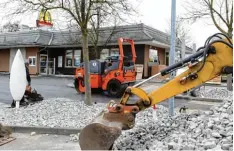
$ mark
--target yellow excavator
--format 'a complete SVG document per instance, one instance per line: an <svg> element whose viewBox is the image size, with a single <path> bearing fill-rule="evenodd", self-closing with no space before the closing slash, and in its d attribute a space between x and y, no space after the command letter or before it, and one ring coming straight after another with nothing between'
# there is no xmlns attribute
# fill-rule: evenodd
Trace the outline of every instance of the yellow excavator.
<svg viewBox="0 0 234 151"><path fill-rule="evenodd" d="M203 47L200 47L197 52L186 58L172 65L161 71L157 74L131 87L128 87L119 102L110 101L105 109L88 125L81 130L79 137L79 143L82 150L111 150L115 140L121 135L121 131L130 129L134 127L136 114L152 106L170 98L174 96L182 93L198 86L222 74L233 74L233 46L232 39L225 35L221 33L217 33L209 37L206 41ZM152 79L160 75L163 76L169 74L174 74L175 71L186 66L189 68L186 71L177 76L159 88L148 94L143 90L139 86ZM133 103L129 103L132 96L137 96L139 99Z"/></svg>

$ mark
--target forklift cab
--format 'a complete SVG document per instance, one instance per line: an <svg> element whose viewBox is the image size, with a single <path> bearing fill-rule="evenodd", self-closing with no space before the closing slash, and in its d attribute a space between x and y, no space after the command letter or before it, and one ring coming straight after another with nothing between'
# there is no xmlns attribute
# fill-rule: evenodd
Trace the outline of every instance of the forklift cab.
<svg viewBox="0 0 234 151"><path fill-rule="evenodd" d="M120 63L119 56L117 55L113 56L108 56L105 60L105 71L104 71L106 74L111 71L113 70L117 70L119 67L119 61Z"/></svg>
<svg viewBox="0 0 234 151"><path fill-rule="evenodd" d="M105 59L105 68L107 72L114 70L116 70L120 67L119 66L121 60L120 59L120 55L113 55L115 56L110 56ZM128 57L124 56L123 59L122 69L125 70L133 70L134 68L134 62L131 61L133 60L129 60Z"/></svg>

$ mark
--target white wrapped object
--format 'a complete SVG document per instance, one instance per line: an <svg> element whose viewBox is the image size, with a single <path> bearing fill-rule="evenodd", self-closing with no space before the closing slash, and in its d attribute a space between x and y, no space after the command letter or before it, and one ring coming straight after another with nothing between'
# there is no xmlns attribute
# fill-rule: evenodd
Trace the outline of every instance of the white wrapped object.
<svg viewBox="0 0 234 151"><path fill-rule="evenodd" d="M10 74L10 91L12 96L15 101L20 101L24 95L27 82L26 77L26 71L23 57L20 50L18 48L18 50L13 61Z"/></svg>

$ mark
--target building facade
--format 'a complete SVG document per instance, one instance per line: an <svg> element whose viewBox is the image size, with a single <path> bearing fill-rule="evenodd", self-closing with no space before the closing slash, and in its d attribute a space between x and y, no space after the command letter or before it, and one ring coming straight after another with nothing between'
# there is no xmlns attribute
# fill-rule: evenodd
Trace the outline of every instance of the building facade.
<svg viewBox="0 0 234 151"><path fill-rule="evenodd" d="M9 72L13 60L17 50L20 49L25 59L29 60L30 66L29 65L30 74L60 74L73 75L76 68L82 61L81 33L77 31L57 31L37 29L35 30L0 33L0 72ZM135 48L137 57L136 64L141 64L144 66L143 77L147 77L150 76L149 69L149 65L152 60L156 60L159 65L168 65L170 44L170 36L158 30L143 24L136 24L138 25L119 26L114 28L110 27L100 29L99 40L96 49L94 50L92 38L89 36L89 43L90 59L103 59L107 56L111 55L118 54L118 46L117 39L120 37L133 39L135 43ZM124 52L125 56L131 57L131 48L129 44L124 44ZM181 50L181 42L177 38L176 47L177 50ZM192 54L192 49L186 47L185 54Z"/></svg>

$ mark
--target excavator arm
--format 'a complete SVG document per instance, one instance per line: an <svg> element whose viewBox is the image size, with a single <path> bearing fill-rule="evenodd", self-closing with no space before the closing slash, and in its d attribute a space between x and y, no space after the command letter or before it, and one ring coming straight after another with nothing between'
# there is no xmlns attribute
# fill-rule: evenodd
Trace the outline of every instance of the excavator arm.
<svg viewBox="0 0 234 151"><path fill-rule="evenodd" d="M196 53L178 62L173 65L168 67L157 74L139 83L134 86L127 88L119 103L112 101L108 104L106 109L89 125L82 130L80 134L80 145L82 150L90 149L100 150L98 149L105 150L110 149L111 146L121 133L121 130L125 130L133 128L135 124L135 117L137 113L152 106L170 98L200 85L222 74L223 73L228 74L232 73L233 61L233 45L231 40L224 34L219 33L213 35L207 39L204 46L198 49ZM188 70L182 73L159 88L148 94L143 90L139 86L152 79L160 75L163 76L169 74L173 74L177 69L185 67L185 66L189 66ZM133 104L128 103L129 99L134 95L140 98ZM216 37L216 40L211 40Z"/></svg>

